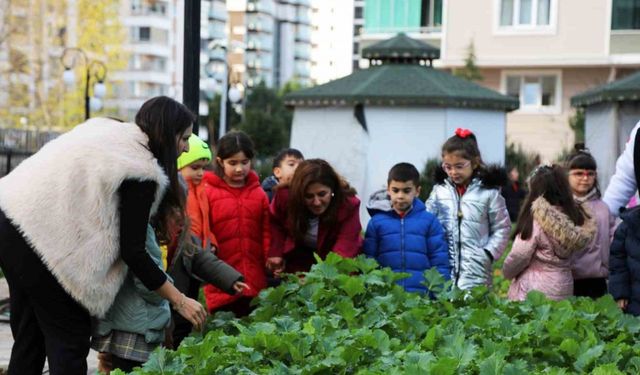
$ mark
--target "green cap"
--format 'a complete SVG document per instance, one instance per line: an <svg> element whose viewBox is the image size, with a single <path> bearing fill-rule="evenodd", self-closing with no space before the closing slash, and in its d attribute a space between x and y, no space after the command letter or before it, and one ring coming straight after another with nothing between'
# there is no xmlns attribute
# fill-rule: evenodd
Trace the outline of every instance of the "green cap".
<svg viewBox="0 0 640 375"><path fill-rule="evenodd" d="M193 133L188 140L189 144L189 151L182 153L179 157L177 161L179 170L186 166L192 163L201 159L206 159L210 161L212 158L212 154L208 144Z"/></svg>

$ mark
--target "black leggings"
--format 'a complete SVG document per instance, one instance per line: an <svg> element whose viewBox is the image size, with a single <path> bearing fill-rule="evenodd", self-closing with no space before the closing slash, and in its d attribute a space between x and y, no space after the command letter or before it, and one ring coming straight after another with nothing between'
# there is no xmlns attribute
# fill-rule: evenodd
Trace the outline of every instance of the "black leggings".
<svg viewBox="0 0 640 375"><path fill-rule="evenodd" d="M91 322L89 313L66 292L2 211L0 211L0 266L4 272L9 286L10 298L10 325L15 342L12 349L8 373L19 375L42 374L45 356L48 360L50 374L70 374L87 375L87 358L90 346Z"/></svg>
<svg viewBox="0 0 640 375"><path fill-rule="evenodd" d="M119 357L115 355L111 355L112 365L112 370L119 369L127 373L132 371L136 367L141 367L144 363Z"/></svg>
<svg viewBox="0 0 640 375"><path fill-rule="evenodd" d="M574 280L574 296L585 297L589 297L595 299L604 296L607 292L607 284L605 278L590 278L588 279L582 279Z"/></svg>

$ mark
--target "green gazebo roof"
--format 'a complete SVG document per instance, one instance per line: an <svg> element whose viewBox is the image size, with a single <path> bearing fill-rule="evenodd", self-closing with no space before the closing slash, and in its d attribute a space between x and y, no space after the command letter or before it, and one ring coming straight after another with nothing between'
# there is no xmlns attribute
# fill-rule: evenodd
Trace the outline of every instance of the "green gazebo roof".
<svg viewBox="0 0 640 375"><path fill-rule="evenodd" d="M420 59L426 59L431 60L440 58L440 51L439 49L421 41L413 39L403 33L399 33L393 38L379 42L362 50L362 57L366 59L382 59L397 58Z"/></svg>
<svg viewBox="0 0 640 375"><path fill-rule="evenodd" d="M397 105L425 105L445 107L466 107L510 111L519 108L519 100L499 93L474 83L454 76L446 72L416 64L406 64L388 63L357 71L348 76L321 85L291 93L285 96L285 104L293 106L349 106L357 104L390 106Z"/></svg>
<svg viewBox="0 0 640 375"><path fill-rule="evenodd" d="M571 97L571 105L575 107L583 107L606 102L635 101L640 101L640 71L626 77L589 90L581 94Z"/></svg>

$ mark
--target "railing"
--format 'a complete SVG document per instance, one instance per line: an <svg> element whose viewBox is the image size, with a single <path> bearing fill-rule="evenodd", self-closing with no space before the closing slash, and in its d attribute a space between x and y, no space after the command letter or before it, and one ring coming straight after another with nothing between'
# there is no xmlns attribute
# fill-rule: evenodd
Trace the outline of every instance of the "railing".
<svg viewBox="0 0 640 375"><path fill-rule="evenodd" d="M21 162L33 154L32 152L8 148L0 147L0 178L6 175L12 170Z"/></svg>

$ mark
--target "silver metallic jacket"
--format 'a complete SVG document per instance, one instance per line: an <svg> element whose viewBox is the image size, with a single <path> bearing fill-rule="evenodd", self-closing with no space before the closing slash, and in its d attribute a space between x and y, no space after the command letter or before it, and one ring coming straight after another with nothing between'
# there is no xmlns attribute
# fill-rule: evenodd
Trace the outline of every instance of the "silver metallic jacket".
<svg viewBox="0 0 640 375"><path fill-rule="evenodd" d="M463 195L459 197L454 185L448 178L441 183L435 186L425 204L428 211L436 215L445 229L449 248L449 252L452 269L452 279L457 287L464 290L480 285L492 286L492 261L500 258L507 245L511 228L511 224L504 200L498 187L485 187L482 180L476 176L472 181Z"/></svg>

